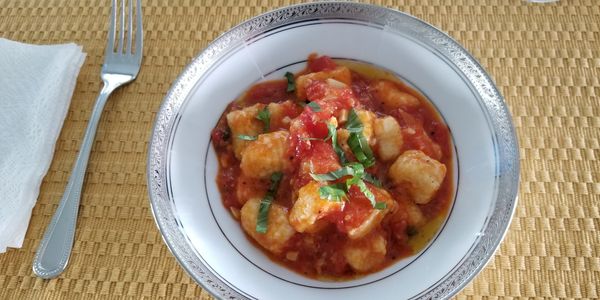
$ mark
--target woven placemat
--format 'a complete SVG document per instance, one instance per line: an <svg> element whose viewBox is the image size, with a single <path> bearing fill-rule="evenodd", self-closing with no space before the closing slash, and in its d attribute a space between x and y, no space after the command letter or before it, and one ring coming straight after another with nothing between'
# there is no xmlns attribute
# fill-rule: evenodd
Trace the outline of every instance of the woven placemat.
<svg viewBox="0 0 600 300"><path fill-rule="evenodd" d="M79 76L69 112L57 145L53 162L44 180L23 247L0 255L0 299L75 299L93 297L150 297L211 298L179 266L164 244L152 218L146 189L145 166L148 142L154 118L165 93L184 66L218 34L246 19L279 6L290 4L286 1L214 1L144 1L145 55L138 80L114 93L104 111L89 164L70 267L57 279L45 281L34 276L31 267L35 250L63 192L95 99L101 87L99 75L103 57L110 1L22 0L0 0L0 37L32 43L75 42L83 46L88 56ZM458 298L532 297L599 298L600 291L600 115L600 3L596 0L535 4L519 1L428 0L424 1L386 1L378 4L402 10L433 24L459 41L483 64L502 91L513 114L521 149L521 186L519 203L511 228L498 252L485 269L459 294Z"/></svg>

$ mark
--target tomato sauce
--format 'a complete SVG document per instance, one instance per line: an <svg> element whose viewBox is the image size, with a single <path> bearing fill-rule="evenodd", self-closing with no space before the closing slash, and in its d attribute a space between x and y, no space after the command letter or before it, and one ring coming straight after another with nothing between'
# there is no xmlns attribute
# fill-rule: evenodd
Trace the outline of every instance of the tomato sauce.
<svg viewBox="0 0 600 300"><path fill-rule="evenodd" d="M349 195L350 201L347 202L344 208L343 212L338 213L333 216L336 224L339 231L345 233L349 231L350 229L358 227L366 218L370 214L372 210L371 204L367 198L359 190L356 186L352 186L349 191Z"/></svg>
<svg viewBox="0 0 600 300"><path fill-rule="evenodd" d="M308 70L310 70L310 72L317 72L327 70L332 70L336 68L337 64L330 57L326 56L321 56L319 57L313 54L308 57L307 66Z"/></svg>
<svg viewBox="0 0 600 300"><path fill-rule="evenodd" d="M282 113L284 117L271 121L270 131L289 130L289 146L287 155L291 165L283 171L283 176L273 202L291 210L298 196L298 190L313 180L309 173L322 174L337 170L342 166L331 143L325 140L329 134L326 122L332 118L341 118L340 112L358 108L371 111L378 116L392 116L400 126L404 143L402 151L419 150L446 166L447 172L436 194L428 203L416 206L428 223L434 229L420 232L422 243L415 244L415 227L410 225L407 206L411 197L407 186L393 184L386 176L392 162L384 162L379 160L365 171L382 180L382 186L397 203L394 217L386 216L375 231L384 238L386 251L384 260L376 267L364 272L350 266L343 250L351 241L348 236L348 231L361 225L373 210L372 204L356 185L347 190L347 198L342 208L323 217L324 226L316 233L295 233L286 243L282 252L276 254L265 249L248 234L249 239L274 261L308 277L326 280L347 280L380 270L403 258L419 252L435 234L441 223L436 221L446 216L454 194L452 144L449 130L435 109L424 96L410 88L395 78L376 68L345 61L335 61L326 56L311 55L308 59L306 69L298 73L296 77L314 72L335 70L340 65L349 67L351 71L351 86L347 89L331 91L323 80L311 82L306 88L306 99L299 99L294 92L287 92L287 79L267 81L253 85L238 99L228 106L212 132L212 141L219 160L219 171L216 180L225 207L233 212L234 217L239 218L239 211L247 199L239 199L240 195L247 196L246 191L265 194L269 184L268 180L246 180L240 168L240 161L234 154L232 140L236 138L229 128L226 117L229 112L260 104L288 102ZM373 83L381 79L389 80L400 90L417 98L420 102L419 106L386 110L374 91ZM316 103L320 109L311 108L310 102ZM367 183L369 190L377 189L373 184ZM348 158L354 161L354 156L350 152ZM341 178L338 183L345 182Z"/></svg>
<svg viewBox="0 0 600 300"><path fill-rule="evenodd" d="M287 86L287 82L284 80L276 80L274 81L270 81L259 83L251 87L247 92L244 98L245 104L250 105L257 103L261 103L266 104L270 103L284 100L288 97L288 93L286 92Z"/></svg>

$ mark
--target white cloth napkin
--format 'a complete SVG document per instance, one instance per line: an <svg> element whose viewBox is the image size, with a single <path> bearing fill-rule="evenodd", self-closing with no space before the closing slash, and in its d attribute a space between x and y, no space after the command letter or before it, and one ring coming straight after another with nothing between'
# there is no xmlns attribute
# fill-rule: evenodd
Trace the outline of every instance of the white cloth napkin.
<svg viewBox="0 0 600 300"><path fill-rule="evenodd" d="M48 170L53 156L54 148L69 107L78 74L85 58L81 47L73 43L60 45L33 45L16 42L0 38L0 253L5 252L7 247L21 248L33 208L37 199L42 180Z"/></svg>

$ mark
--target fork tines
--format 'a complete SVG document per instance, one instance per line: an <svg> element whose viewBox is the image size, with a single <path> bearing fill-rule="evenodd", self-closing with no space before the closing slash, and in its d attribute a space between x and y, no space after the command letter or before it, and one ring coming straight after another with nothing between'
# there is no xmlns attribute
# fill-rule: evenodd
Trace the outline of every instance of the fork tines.
<svg viewBox="0 0 600 300"><path fill-rule="evenodd" d="M134 0L122 0L119 5L118 0L112 0L112 13L110 19L108 32L109 36L105 54L108 58L109 55L132 55L140 59L142 54L141 52L143 40L142 35L142 21L141 0L135 0L136 4L135 15L133 4ZM134 23L133 25L134 14L136 19L135 26L135 44L132 43L134 32ZM118 41L116 41L117 32L119 37Z"/></svg>

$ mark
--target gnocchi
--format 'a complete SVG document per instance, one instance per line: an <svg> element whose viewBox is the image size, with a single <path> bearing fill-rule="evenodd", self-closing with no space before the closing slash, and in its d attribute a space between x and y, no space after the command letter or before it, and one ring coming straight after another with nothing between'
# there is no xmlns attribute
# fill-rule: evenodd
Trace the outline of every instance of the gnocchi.
<svg viewBox="0 0 600 300"><path fill-rule="evenodd" d="M252 198L245 203L241 210L241 224L246 233L254 239L261 245L273 253L278 254L282 252L287 242L292 238L295 233L288 220L288 212L286 208L277 204L272 204L268 214L269 226L267 232L263 234L256 231L257 218L261 200L260 198Z"/></svg>
<svg viewBox="0 0 600 300"><path fill-rule="evenodd" d="M386 116L386 117L375 119L373 127L374 135L377 142L377 153L383 161L388 161L396 159L400 154L403 144L401 129L397 121L392 116Z"/></svg>
<svg viewBox="0 0 600 300"><path fill-rule="evenodd" d="M290 165L290 158L287 153L289 145L288 140L289 135L287 131L278 131L259 135L257 140L250 142L242 152L240 167L244 175L251 178L267 178L273 173L285 170Z"/></svg>
<svg viewBox="0 0 600 300"><path fill-rule="evenodd" d="M307 232L311 233L323 228L324 223L318 221L323 218L323 217L333 212L339 211L343 208L344 202L333 202L321 198L319 194L319 189L321 186L317 181L312 181L299 190L298 198L292 208L289 219L291 224L297 232Z"/></svg>
<svg viewBox="0 0 600 300"><path fill-rule="evenodd" d="M373 145L375 140L374 141L373 134L373 123L376 118L375 114L373 112L366 110L357 110L356 112L363 126L363 130L362 132L369 144Z"/></svg>
<svg viewBox="0 0 600 300"><path fill-rule="evenodd" d="M270 103L266 106L270 114L270 130L285 130L289 129L292 120L295 115L299 114L300 109L298 105L292 101L288 100L281 103Z"/></svg>
<svg viewBox="0 0 600 300"><path fill-rule="evenodd" d="M263 104L255 104L255 105L239 110L235 110L228 113L226 117L228 126L231 130L231 133L233 137L233 150L237 158L240 159L244 149L249 145L250 141L245 140L238 138L241 135L252 136L256 136L262 132L263 128L263 123L256 118L260 110L261 110L266 106Z"/></svg>
<svg viewBox="0 0 600 300"><path fill-rule="evenodd" d="M374 85L374 89L377 97L382 103L386 109L394 109L401 108L414 107L419 106L420 102L418 98L406 92L400 91L395 84L387 80L383 80L378 82Z"/></svg>
<svg viewBox="0 0 600 300"><path fill-rule="evenodd" d="M360 225L349 229L347 234L350 239L359 239L367 235L377 228L387 213L396 209L397 203L392 198L390 194L383 189L372 187L371 190L377 200L386 204L386 208L379 210L371 210L370 212Z"/></svg>
<svg viewBox="0 0 600 300"><path fill-rule="evenodd" d="M340 84L349 86L351 82L351 74L349 69L345 67L338 67L333 70L310 73L308 74L299 76L296 80L296 94L299 99L306 99L306 89L312 81L327 81L327 79L333 79L337 82L327 82L336 88L340 88Z"/></svg>
<svg viewBox="0 0 600 300"><path fill-rule="evenodd" d="M210 136L218 161L217 185L224 205L252 241L272 259L285 266L314 279L340 280L353 279L380 270L405 257L416 253L426 246L418 244L436 234L431 229L439 228L438 217L448 212L453 194L451 137L449 130L426 99L390 77L390 73L352 61L335 61L326 56L311 55L304 70L281 79L261 82L252 86L229 106Z"/></svg>
<svg viewBox="0 0 600 300"><path fill-rule="evenodd" d="M387 252L386 247L387 243L383 236L377 233L375 233L359 240L349 242L345 247L343 253L349 264L354 270L361 272L367 272L377 267L385 258Z"/></svg>
<svg viewBox="0 0 600 300"><path fill-rule="evenodd" d="M443 164L431 158L419 150L408 150L398 157L398 158L392 165L389 170L389 175L392 181L396 184L406 184L409 191L412 196L415 203L422 204L428 203L433 197L440 187L446 175L446 166Z"/></svg>

